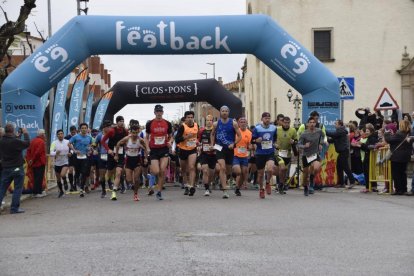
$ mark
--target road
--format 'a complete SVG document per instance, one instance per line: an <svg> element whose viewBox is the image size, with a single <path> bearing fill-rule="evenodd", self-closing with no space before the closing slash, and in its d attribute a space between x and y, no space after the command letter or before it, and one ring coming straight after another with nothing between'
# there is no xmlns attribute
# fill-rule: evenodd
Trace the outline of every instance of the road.
<svg viewBox="0 0 414 276"><path fill-rule="evenodd" d="M68 195L61 199L56 198L56 189L44 198L27 200L21 205L26 210L26 214L10 215L4 212L0 217L0 275L200 275L413 275L414 267L414 197L381 196L372 194L360 194L356 190L345 192L333 188L306 198L299 190L289 191L287 195L272 194L264 200L258 199L258 191L243 191L243 197L231 196L229 200L222 199L220 191L214 191L211 197L204 197L199 189L193 198L182 195L181 189L169 187L164 193L164 202L142 195L140 202L133 202L131 193L120 195L118 202L100 198L100 191L94 191L82 199L75 195Z"/></svg>

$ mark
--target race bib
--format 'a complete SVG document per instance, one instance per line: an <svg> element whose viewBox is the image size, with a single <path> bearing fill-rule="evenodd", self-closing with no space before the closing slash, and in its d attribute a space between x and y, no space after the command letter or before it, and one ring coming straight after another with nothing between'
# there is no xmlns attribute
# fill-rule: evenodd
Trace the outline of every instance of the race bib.
<svg viewBox="0 0 414 276"><path fill-rule="evenodd" d="M312 163L311 162L317 159L317 154L313 154L309 156L306 156L306 159L308 163Z"/></svg>
<svg viewBox="0 0 414 276"><path fill-rule="evenodd" d="M192 140L187 140L186 144L188 148L189 147L196 147L196 139L190 139Z"/></svg>
<svg viewBox="0 0 414 276"><path fill-rule="evenodd" d="M273 145L272 146L272 141L262 141L261 144L262 149L272 149Z"/></svg>
<svg viewBox="0 0 414 276"><path fill-rule="evenodd" d="M100 158L102 161L107 161L108 157L108 155L106 154L102 154L101 153Z"/></svg>
<svg viewBox="0 0 414 276"><path fill-rule="evenodd" d="M124 148L122 147L121 146L118 150L118 154L123 154L124 152Z"/></svg>
<svg viewBox="0 0 414 276"><path fill-rule="evenodd" d="M237 150L239 154L246 154L247 152L247 148L245 147L238 147Z"/></svg>
<svg viewBox="0 0 414 276"><path fill-rule="evenodd" d="M134 157L138 156L138 149L134 149L136 148L132 149L128 149L127 154L129 156Z"/></svg>
<svg viewBox="0 0 414 276"><path fill-rule="evenodd" d="M288 158L288 150L279 150L279 156L284 158Z"/></svg>
<svg viewBox="0 0 414 276"><path fill-rule="evenodd" d="M87 158L86 154L80 153L77 154L77 159L86 159Z"/></svg>
<svg viewBox="0 0 414 276"><path fill-rule="evenodd" d="M208 144L203 144L203 147L202 148L204 152L206 152L210 151L210 145Z"/></svg>
<svg viewBox="0 0 414 276"><path fill-rule="evenodd" d="M215 144L214 147L215 150L221 151L223 147L221 145Z"/></svg>
<svg viewBox="0 0 414 276"><path fill-rule="evenodd" d="M165 136L160 136L162 137L155 137L154 139L155 145L164 145L165 143Z"/></svg>

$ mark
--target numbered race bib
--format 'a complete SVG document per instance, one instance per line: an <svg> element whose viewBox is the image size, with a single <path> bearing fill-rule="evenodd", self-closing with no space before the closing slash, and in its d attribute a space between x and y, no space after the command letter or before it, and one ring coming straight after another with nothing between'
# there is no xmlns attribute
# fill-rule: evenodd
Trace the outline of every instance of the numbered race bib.
<svg viewBox="0 0 414 276"><path fill-rule="evenodd" d="M273 145L272 146L272 141L262 141L261 144L262 149L272 149Z"/></svg>
<svg viewBox="0 0 414 276"><path fill-rule="evenodd" d="M107 161L108 157L108 155L106 154L102 154L101 153L100 158L102 161Z"/></svg>
<svg viewBox="0 0 414 276"><path fill-rule="evenodd" d="M186 144L188 148L189 147L196 147L196 139L192 138L194 139L187 140Z"/></svg>
<svg viewBox="0 0 414 276"><path fill-rule="evenodd" d="M122 147L121 146L118 150L118 154L123 154L124 152L124 148Z"/></svg>
<svg viewBox="0 0 414 276"><path fill-rule="evenodd" d="M306 157L307 162L310 163L315 160L317 159L317 154L313 154L311 155Z"/></svg>
<svg viewBox="0 0 414 276"><path fill-rule="evenodd" d="M155 137L154 139L155 145L164 145L165 143L165 136L160 136L162 137Z"/></svg>
<svg viewBox="0 0 414 276"><path fill-rule="evenodd" d="M279 156L283 158L288 158L288 150L279 150Z"/></svg>
<svg viewBox="0 0 414 276"><path fill-rule="evenodd" d="M134 148L132 149L128 149L127 151L127 155L133 157L139 156L138 155L138 149Z"/></svg>
<svg viewBox="0 0 414 276"><path fill-rule="evenodd" d="M214 147L215 150L221 151L223 147L221 145L215 144Z"/></svg>
<svg viewBox="0 0 414 276"><path fill-rule="evenodd" d="M208 144L203 144L202 150L204 151L202 152L206 152L210 151L210 145Z"/></svg>
<svg viewBox="0 0 414 276"><path fill-rule="evenodd" d="M246 154L247 152L247 148L245 147L238 147L237 150L239 154Z"/></svg>
<svg viewBox="0 0 414 276"><path fill-rule="evenodd" d="M82 153L78 153L77 155L77 159L86 159L87 158L86 154Z"/></svg>

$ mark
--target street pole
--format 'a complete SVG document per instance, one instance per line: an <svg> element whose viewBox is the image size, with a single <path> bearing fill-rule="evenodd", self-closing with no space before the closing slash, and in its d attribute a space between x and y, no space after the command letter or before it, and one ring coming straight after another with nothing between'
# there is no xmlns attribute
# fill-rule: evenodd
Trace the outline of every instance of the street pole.
<svg viewBox="0 0 414 276"><path fill-rule="evenodd" d="M213 67L213 77L215 80L215 63L211 63L207 62L208 65L212 65Z"/></svg>
<svg viewBox="0 0 414 276"><path fill-rule="evenodd" d="M49 133L51 131L51 127L53 120L53 111L55 96L55 89L53 86L49 91L49 125L44 127L46 128ZM48 37L49 39L52 35L52 31L51 14L51 0L48 0L47 2L48 14ZM53 142L51 141L49 141L48 145L49 145ZM48 139L49 139L50 135L47 135ZM45 120L46 122L48 121L46 120ZM49 146L48 147L49 150Z"/></svg>
<svg viewBox="0 0 414 276"><path fill-rule="evenodd" d="M79 12L81 12L80 7L80 0L77 0L77 15L78 15L82 14Z"/></svg>

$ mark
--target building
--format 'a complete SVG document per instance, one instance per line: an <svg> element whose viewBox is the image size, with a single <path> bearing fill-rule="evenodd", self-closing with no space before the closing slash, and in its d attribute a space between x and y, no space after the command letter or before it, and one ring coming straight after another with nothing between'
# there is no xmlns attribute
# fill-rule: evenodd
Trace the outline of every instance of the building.
<svg viewBox="0 0 414 276"><path fill-rule="evenodd" d="M368 107L373 108L384 87L388 89L398 103L403 112L410 112L414 110L414 83L413 58L408 55L410 51L414 54L414 1L410 0L391 1L387 0L366 0L362 1L338 0L246 0L248 14L265 14L271 17L304 46L309 50L337 76L355 77L355 99L344 101L343 120L347 121L355 118L354 112L359 107ZM260 120L260 113L269 110L274 117L279 112L294 118L295 112L293 104L288 100L287 91L292 88L276 74L254 56L248 54L247 61L247 70L244 78L246 90L246 114L250 124ZM293 91L294 98L298 91Z"/></svg>

